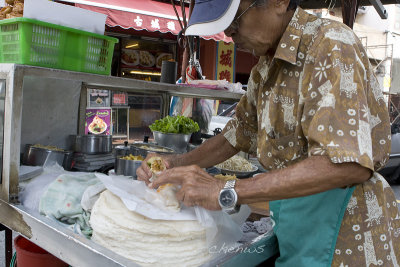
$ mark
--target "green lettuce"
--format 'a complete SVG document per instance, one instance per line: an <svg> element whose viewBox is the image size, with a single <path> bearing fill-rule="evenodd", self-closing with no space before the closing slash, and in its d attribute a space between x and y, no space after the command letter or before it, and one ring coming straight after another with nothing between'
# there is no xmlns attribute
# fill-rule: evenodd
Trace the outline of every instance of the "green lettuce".
<svg viewBox="0 0 400 267"><path fill-rule="evenodd" d="M156 131L164 133L168 133L189 134L199 131L199 127L198 123L187 117L182 116L178 115L173 117L169 116L159 120L157 120L152 124L148 127L153 131Z"/></svg>

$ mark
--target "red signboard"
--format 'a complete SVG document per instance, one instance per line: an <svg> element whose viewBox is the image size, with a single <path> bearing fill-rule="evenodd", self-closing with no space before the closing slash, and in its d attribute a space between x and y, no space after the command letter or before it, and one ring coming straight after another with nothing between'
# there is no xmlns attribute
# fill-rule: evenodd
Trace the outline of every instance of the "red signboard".
<svg viewBox="0 0 400 267"><path fill-rule="evenodd" d="M217 46L217 55L216 80L222 80L224 79L229 82L233 83L235 78L234 74L235 70L234 66L235 64L235 47L233 43L227 43L220 41Z"/></svg>
<svg viewBox="0 0 400 267"><path fill-rule="evenodd" d="M127 93L123 92L113 92L112 99L112 105L119 105L117 106L124 105L128 105L128 98Z"/></svg>

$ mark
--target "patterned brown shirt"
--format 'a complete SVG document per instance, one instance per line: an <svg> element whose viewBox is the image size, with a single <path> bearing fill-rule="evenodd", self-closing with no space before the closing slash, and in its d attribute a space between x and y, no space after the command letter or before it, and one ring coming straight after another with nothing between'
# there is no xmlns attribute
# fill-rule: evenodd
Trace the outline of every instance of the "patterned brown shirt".
<svg viewBox="0 0 400 267"><path fill-rule="evenodd" d="M387 107L378 82L372 71L367 54L355 34L343 24L311 15L298 8L283 35L273 58L261 57L258 64L252 69L247 91L238 104L235 118L229 122L223 131L224 136L236 148L251 153L256 153L259 161L268 171L286 167L314 155L325 155L334 163L355 162L374 171L385 165L389 155L391 137ZM400 219L394 195L387 183L379 174L375 173L370 180L357 186L349 203L340 230L332 266L361 266L365 262L366 266L400 266Z"/></svg>

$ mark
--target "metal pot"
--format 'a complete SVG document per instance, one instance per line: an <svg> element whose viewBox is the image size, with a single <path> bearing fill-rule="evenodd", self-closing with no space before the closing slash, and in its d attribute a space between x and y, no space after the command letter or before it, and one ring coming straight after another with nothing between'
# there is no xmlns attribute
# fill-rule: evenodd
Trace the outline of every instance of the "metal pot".
<svg viewBox="0 0 400 267"><path fill-rule="evenodd" d="M121 145L115 146L114 151L115 149L115 154L116 158L126 156L130 154L134 155L133 154L133 149L131 152L131 146L127 144L129 143L126 141L125 140L124 145Z"/></svg>
<svg viewBox="0 0 400 267"><path fill-rule="evenodd" d="M184 134L166 133L162 133L157 131L153 131L153 135L155 140L157 144L170 148L178 152L187 152L187 146L190 140L192 134Z"/></svg>
<svg viewBox="0 0 400 267"><path fill-rule="evenodd" d="M110 135L78 135L71 137L74 139L73 144L73 151L78 152L86 154L98 154L111 153L112 151L112 136Z"/></svg>
<svg viewBox="0 0 400 267"><path fill-rule="evenodd" d="M116 158L115 165L115 171L117 175L132 176L135 180L137 179L136 170L141 166L142 162L143 161L130 160L126 160L119 157L120 158Z"/></svg>
<svg viewBox="0 0 400 267"><path fill-rule="evenodd" d="M137 155L142 155L145 159L148 153L167 154L172 154L176 152L173 149L166 147L158 145L147 143L134 143L130 145L131 149L130 151L133 152L130 154Z"/></svg>
<svg viewBox="0 0 400 267"><path fill-rule="evenodd" d="M72 166L72 158L73 152L64 150L62 151L52 150L40 147L36 147L30 144L26 144L22 162L24 165L35 166L49 166L57 163L61 166L66 170L71 170Z"/></svg>

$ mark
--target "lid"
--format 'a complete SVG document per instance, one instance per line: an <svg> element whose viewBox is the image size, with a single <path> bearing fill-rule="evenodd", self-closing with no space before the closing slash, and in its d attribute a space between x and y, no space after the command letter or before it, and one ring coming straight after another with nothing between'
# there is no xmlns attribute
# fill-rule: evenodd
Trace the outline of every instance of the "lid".
<svg viewBox="0 0 400 267"><path fill-rule="evenodd" d="M127 146L123 145L119 145L114 148L117 150L126 150L126 151L130 150L131 146L129 145Z"/></svg>
<svg viewBox="0 0 400 267"><path fill-rule="evenodd" d="M149 143L136 143L132 144L132 146L138 149L159 153L175 153L175 151L173 149L166 147Z"/></svg>
<svg viewBox="0 0 400 267"><path fill-rule="evenodd" d="M112 137L112 135L77 135L76 138L80 138L93 139L111 139Z"/></svg>

